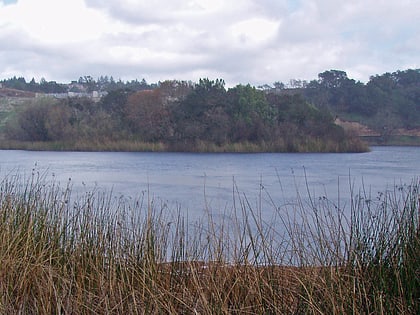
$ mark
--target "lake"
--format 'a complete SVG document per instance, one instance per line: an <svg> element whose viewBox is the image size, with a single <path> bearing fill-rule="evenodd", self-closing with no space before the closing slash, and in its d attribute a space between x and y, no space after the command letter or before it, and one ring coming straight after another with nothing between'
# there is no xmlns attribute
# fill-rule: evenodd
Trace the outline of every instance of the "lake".
<svg viewBox="0 0 420 315"><path fill-rule="evenodd" d="M188 211L190 217L200 217L204 209L219 211L231 209L234 201L238 197L245 198L252 207L259 207L265 216L269 217L273 206L278 207L293 201L299 194L304 197L321 198L325 196L343 204L348 201L351 186L356 195L362 190L374 196L379 192L392 189L399 185L410 184L420 176L420 147L372 147L372 152L348 154L309 153L215 154L181 153L73 152L43 152L0 150L0 173L2 177L18 174L23 178L29 178L33 172L44 174L47 181L59 181L64 187L70 181L74 191L78 193L96 190L110 192L114 195L135 198L148 193L153 199L165 204L170 208L179 208L183 211Z"/></svg>

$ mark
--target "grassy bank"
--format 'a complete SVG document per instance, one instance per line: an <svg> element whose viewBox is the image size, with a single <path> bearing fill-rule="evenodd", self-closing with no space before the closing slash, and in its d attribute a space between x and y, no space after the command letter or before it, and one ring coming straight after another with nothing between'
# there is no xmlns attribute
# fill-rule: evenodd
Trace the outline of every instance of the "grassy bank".
<svg viewBox="0 0 420 315"><path fill-rule="evenodd" d="M134 152L201 152L224 153L230 152L235 153L279 152L329 152L333 153L348 152L368 152L369 148L366 143L357 138L350 138L340 143L333 141L326 141L314 138L314 139L307 138L305 139L296 139L292 141L287 141L280 139L275 142L262 142L256 143L245 141L246 142L228 143L220 145L211 142L201 141L197 141L186 143L145 142L134 140L104 140L100 141L96 140L84 141L82 140L69 142L57 141L28 141L0 140L0 149L11 149L41 151L111 151Z"/></svg>
<svg viewBox="0 0 420 315"><path fill-rule="evenodd" d="M152 314L156 313L185 314L388 314L396 313L418 314L420 310L420 271L419 182L380 194L376 198L354 193L346 211L325 198L305 202L303 198L296 198L296 203L280 206L273 203L271 211L277 215L277 220L265 223L260 216L262 209L251 206L246 198L235 193L233 209L225 210L222 219L213 217L211 208L204 211L203 221L190 224L180 210L169 209L144 195L137 199L123 199L95 191L72 196L71 187L63 187L34 172L32 178L6 177L0 185L0 314Z"/></svg>
<svg viewBox="0 0 420 315"><path fill-rule="evenodd" d="M375 137L371 136L373 137L363 137L364 141L370 145L373 146L377 145L398 146L420 146L420 137L416 136L391 136L383 137L377 136Z"/></svg>

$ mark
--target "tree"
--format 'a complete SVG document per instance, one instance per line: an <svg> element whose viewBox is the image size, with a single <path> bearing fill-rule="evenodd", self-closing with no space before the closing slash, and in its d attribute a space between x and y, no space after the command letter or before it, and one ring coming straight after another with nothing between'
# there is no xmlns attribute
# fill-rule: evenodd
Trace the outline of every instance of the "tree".
<svg viewBox="0 0 420 315"><path fill-rule="evenodd" d="M208 140L211 136L211 130L218 117L225 117L224 114L226 106L226 91L224 87L225 83L222 79L212 80L205 78L199 80L199 83L195 85L190 93L184 98L178 101L178 105L173 107L173 115L176 126L176 135L178 139L183 139L189 142L199 140ZM224 126L219 126L222 130L218 129L218 133L227 133Z"/></svg>
<svg viewBox="0 0 420 315"><path fill-rule="evenodd" d="M389 95L393 92L391 91L394 90L397 86L395 78L391 73L385 73L381 75L371 76L369 81L367 84L368 88L373 87L380 89L383 92Z"/></svg>
<svg viewBox="0 0 420 315"><path fill-rule="evenodd" d="M397 83L398 87L402 88L413 87L413 86L418 87L420 86L420 69L408 69L404 71L397 71L391 74L393 80Z"/></svg>
<svg viewBox="0 0 420 315"><path fill-rule="evenodd" d="M224 81L218 79L215 81L206 78L204 79L200 79L198 84L194 86L192 91L180 102L179 110L181 110L184 117L188 119L201 119L204 114L210 109L215 107L224 105L224 97L226 93L224 86Z"/></svg>
<svg viewBox="0 0 420 315"><path fill-rule="evenodd" d="M126 106L127 100L129 96L132 92L126 89L116 89L118 90L113 90L108 92L107 95L102 98L100 102L100 106L106 111L115 115L119 115L120 116L122 115L124 111L124 107Z"/></svg>
<svg viewBox="0 0 420 315"><path fill-rule="evenodd" d="M47 129L48 139L53 141L66 140L72 140L75 135L71 122L73 121L72 112L70 108L64 104L54 104L48 107L46 114L45 127Z"/></svg>
<svg viewBox="0 0 420 315"><path fill-rule="evenodd" d="M141 137L145 141L159 141L168 138L172 132L170 124L169 113L165 107L159 90L146 90L144 91L140 91L133 94L128 97L127 104L125 108L125 117L131 131Z"/></svg>
<svg viewBox="0 0 420 315"><path fill-rule="evenodd" d="M264 92L256 89L256 88L249 85L238 85L234 88L230 89L228 92L230 98L229 113L233 120L233 127L231 131L233 140L238 141L248 140L251 141L259 141L264 139L267 135L268 130L274 119L274 113L273 109L267 101L266 97Z"/></svg>
<svg viewBox="0 0 420 315"><path fill-rule="evenodd" d="M190 94L193 89L193 85L191 82L175 80L167 80L158 83L158 88L162 96L166 99L166 103L183 100Z"/></svg>
<svg viewBox="0 0 420 315"><path fill-rule="evenodd" d="M322 73L318 74L319 80L320 85L328 89L333 88L337 88L343 85L348 79L346 72L339 70L330 70Z"/></svg>
<svg viewBox="0 0 420 315"><path fill-rule="evenodd" d="M272 119L272 110L266 99L265 93L249 85L238 85L234 88L230 89L229 92L233 97L232 99L233 103L231 107L232 114L235 119L243 119L247 122L250 123L253 117L260 117L263 121L268 122Z"/></svg>
<svg viewBox="0 0 420 315"><path fill-rule="evenodd" d="M307 87L308 84L306 80L295 79L291 79L289 82L289 84L290 88L294 88L296 89L303 88Z"/></svg>
<svg viewBox="0 0 420 315"><path fill-rule="evenodd" d="M277 90L283 90L285 88L285 84L279 81L277 81L273 83L274 88Z"/></svg>
<svg viewBox="0 0 420 315"><path fill-rule="evenodd" d="M31 141L47 141L51 140L48 130L47 124L48 118L48 113L51 107L54 103L54 101L50 99L42 99L28 105L19 115L17 119L18 127L21 130L20 135L18 140Z"/></svg>

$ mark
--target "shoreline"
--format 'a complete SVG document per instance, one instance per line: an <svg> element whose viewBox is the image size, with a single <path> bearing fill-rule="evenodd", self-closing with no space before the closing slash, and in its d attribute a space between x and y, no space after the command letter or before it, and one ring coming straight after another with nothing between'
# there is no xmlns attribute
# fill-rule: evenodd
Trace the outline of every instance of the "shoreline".
<svg viewBox="0 0 420 315"><path fill-rule="evenodd" d="M370 151L369 145L364 141L351 141L344 143L332 143L320 141L314 140L297 141L291 144L280 141L277 143L254 143L250 142L228 143L221 145L202 141L191 144L183 143L170 144L161 142L152 143L133 140L101 141L89 142L82 141L70 142L52 141L48 142L36 141L38 142L21 141L0 140L0 150L52 151L74 151L97 152L170 152L213 153L361 153Z"/></svg>

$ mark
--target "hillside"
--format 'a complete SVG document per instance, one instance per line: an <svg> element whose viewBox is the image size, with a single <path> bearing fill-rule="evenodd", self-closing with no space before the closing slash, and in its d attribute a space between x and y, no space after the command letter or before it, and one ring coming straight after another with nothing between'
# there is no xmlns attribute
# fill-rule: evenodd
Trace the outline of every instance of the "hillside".
<svg viewBox="0 0 420 315"><path fill-rule="evenodd" d="M15 114L20 111L20 109L25 107L28 102L35 97L35 93L13 89L4 88L0 88L0 131L4 128L7 121Z"/></svg>
<svg viewBox="0 0 420 315"><path fill-rule="evenodd" d="M420 145L420 69L399 71L372 76L368 83L364 84L348 78L344 71L332 70L321 73L318 80L310 82L306 87L299 91L307 100L318 107L328 109L334 116L339 117L340 125L356 134L365 138L374 144L413 144ZM366 129L371 131L366 133Z"/></svg>
<svg viewBox="0 0 420 315"><path fill-rule="evenodd" d="M24 91L15 89L7 88L0 88L0 98L8 97L17 98L31 98L36 96L36 93L28 91Z"/></svg>

